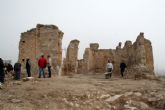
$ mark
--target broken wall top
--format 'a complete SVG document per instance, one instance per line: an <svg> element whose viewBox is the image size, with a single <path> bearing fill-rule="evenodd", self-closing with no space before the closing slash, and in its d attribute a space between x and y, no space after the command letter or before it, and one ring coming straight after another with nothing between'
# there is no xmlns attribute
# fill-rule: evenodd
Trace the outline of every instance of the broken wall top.
<svg viewBox="0 0 165 110"><path fill-rule="evenodd" d="M40 32L42 28L43 29L47 31L47 33L49 29L54 30L56 30L58 33L60 38L61 36L62 37L64 33L60 30L59 29L57 26L53 25L48 25L38 24L37 23L36 28L31 28L33 29L28 30L25 32L21 33L21 37L27 36L27 37L31 35L32 34L36 34L36 36L39 30ZM61 38L61 39L62 39L63 38Z"/></svg>

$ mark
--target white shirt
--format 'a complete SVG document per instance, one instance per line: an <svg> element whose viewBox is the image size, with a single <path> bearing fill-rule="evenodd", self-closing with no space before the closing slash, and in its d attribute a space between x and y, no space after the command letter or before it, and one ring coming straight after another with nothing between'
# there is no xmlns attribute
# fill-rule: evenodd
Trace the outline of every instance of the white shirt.
<svg viewBox="0 0 165 110"><path fill-rule="evenodd" d="M106 68L112 68L113 71L113 64L111 63L107 63Z"/></svg>
<svg viewBox="0 0 165 110"><path fill-rule="evenodd" d="M51 58L48 58L48 62L49 66L52 66L52 63Z"/></svg>

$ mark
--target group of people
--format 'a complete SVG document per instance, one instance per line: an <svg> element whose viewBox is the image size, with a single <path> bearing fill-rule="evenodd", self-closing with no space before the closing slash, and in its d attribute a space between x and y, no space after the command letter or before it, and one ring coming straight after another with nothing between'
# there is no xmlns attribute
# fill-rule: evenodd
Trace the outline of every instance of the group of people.
<svg viewBox="0 0 165 110"><path fill-rule="evenodd" d="M48 70L48 78L51 78L51 60L50 55L47 56L47 60L44 56L45 55L41 55L41 56L38 61L39 73L38 79L39 77L40 79L42 75L44 79L45 77L45 69L47 66ZM14 79L16 80L20 80L21 76L21 63L18 62L14 64L14 73L15 71ZM106 66L106 71L107 71L105 75L106 78L111 78L112 73L113 69L113 65L111 61L112 60L108 60L108 62ZM3 62L2 58L0 58L0 83L4 83L5 72L4 70L5 66ZM31 62L29 58L27 59L26 60L26 69L27 77L31 77ZM126 67L127 69L127 65L123 62L121 62L120 65L120 73L122 77L124 77L124 73Z"/></svg>
<svg viewBox="0 0 165 110"><path fill-rule="evenodd" d="M47 66L48 70L48 78L51 78L51 68L52 64L51 63L51 58L49 54L46 59L43 54L39 59L38 62L39 71L39 75L38 78L41 78L42 75L45 79L45 69ZM20 80L21 78L21 63L17 62L14 64L14 68L12 67L12 70L14 70L14 74L13 75L15 80ZM0 83L4 83L5 73L6 73L5 71L6 69L4 68L6 68L2 59L1 57L0 60ZM26 67L25 65L26 69L27 77L31 77L31 62L29 58L27 58L26 61ZM13 66L11 64L9 65Z"/></svg>
<svg viewBox="0 0 165 110"><path fill-rule="evenodd" d="M112 60L108 60L108 62L106 66L106 72L105 77L106 79L111 78L113 69L113 65L111 61ZM124 77L124 73L126 68L127 68L127 66L124 62L123 60L120 64L120 71L121 77Z"/></svg>

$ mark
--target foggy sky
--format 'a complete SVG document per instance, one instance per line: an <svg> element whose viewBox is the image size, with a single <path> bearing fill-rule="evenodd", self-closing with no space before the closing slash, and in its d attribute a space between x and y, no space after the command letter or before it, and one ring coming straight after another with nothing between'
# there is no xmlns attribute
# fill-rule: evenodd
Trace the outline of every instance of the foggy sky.
<svg viewBox="0 0 165 110"><path fill-rule="evenodd" d="M4 59L11 59L13 63L17 61L18 57L18 47L21 33L35 27L37 23L46 24L53 24L58 26L60 30L64 31L63 44L63 48L67 48L68 45L71 40L76 39L80 40L79 51L79 58L82 58L82 56L86 47L89 47L89 43L99 43L100 47L98 48L104 48L108 49L111 48L115 48L118 44L118 42L122 42L123 46L126 40L131 40L133 43L140 32L144 32L145 38L149 39L152 42L154 58L155 68L156 73L158 70L165 71L164 67L165 63L164 59L165 53L164 49L165 35L165 0L0 0L0 15L1 13L0 22L0 56Z"/></svg>

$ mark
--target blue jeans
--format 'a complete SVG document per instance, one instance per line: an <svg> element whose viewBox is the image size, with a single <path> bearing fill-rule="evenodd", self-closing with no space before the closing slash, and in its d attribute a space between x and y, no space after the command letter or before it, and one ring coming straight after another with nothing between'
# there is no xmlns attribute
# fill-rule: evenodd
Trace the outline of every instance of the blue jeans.
<svg viewBox="0 0 165 110"><path fill-rule="evenodd" d="M42 74L45 79L45 75L44 68L39 68L39 77L40 79Z"/></svg>

